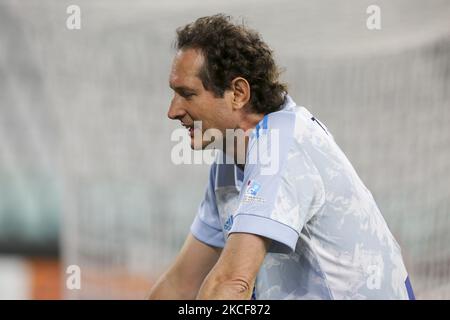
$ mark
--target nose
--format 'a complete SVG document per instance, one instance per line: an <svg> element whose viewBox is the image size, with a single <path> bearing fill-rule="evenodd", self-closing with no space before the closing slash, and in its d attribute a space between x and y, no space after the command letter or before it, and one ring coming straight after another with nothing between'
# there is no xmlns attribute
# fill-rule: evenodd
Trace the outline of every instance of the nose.
<svg viewBox="0 0 450 320"><path fill-rule="evenodd" d="M173 119L171 120L181 119L186 113L184 110L184 109L179 101L176 97L174 97L171 102L169 107L168 114L167 113L168 118Z"/></svg>

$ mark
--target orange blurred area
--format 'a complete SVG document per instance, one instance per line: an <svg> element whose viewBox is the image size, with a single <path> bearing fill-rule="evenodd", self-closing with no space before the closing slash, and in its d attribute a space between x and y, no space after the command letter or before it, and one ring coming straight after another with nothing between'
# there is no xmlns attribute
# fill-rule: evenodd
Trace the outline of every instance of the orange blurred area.
<svg viewBox="0 0 450 320"><path fill-rule="evenodd" d="M30 267L31 277L31 295L30 299L46 300L53 299L62 299L61 284L61 265L58 259L38 258L32 258L27 260Z"/></svg>

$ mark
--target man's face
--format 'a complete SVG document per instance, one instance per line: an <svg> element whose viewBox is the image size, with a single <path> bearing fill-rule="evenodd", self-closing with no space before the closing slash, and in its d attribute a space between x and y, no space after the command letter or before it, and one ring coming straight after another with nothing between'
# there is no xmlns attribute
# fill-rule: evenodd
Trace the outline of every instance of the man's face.
<svg viewBox="0 0 450 320"><path fill-rule="evenodd" d="M178 51L173 61L169 82L170 87L174 90L174 96L171 102L168 113L169 118L174 120L178 119L189 131L191 138L191 148L202 149L206 147L211 141L201 139L201 147L194 146L194 121L201 121L202 127L202 136L206 129L218 129L224 134L226 129L234 129L237 125L237 113L233 112L232 103L233 95L231 91L226 91L222 98L215 97L213 92L205 89L199 76L199 73L204 62L204 58L201 52L195 49L183 49ZM196 130L196 135L200 132Z"/></svg>

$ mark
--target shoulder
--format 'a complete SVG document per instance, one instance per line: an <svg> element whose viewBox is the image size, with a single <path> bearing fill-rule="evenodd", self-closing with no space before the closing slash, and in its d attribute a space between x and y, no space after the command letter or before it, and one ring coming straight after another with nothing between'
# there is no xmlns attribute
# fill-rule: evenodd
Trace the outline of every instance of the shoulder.
<svg viewBox="0 0 450 320"><path fill-rule="evenodd" d="M289 98L282 107L281 110L267 114L264 117L256 126L250 136L248 151L248 161L252 164L258 164L259 166L270 161L282 166L289 154L295 146L294 142L299 119L298 115L300 108Z"/></svg>
<svg viewBox="0 0 450 320"><path fill-rule="evenodd" d="M295 103L289 95L287 95L284 103L279 111L273 112L265 115L263 119L256 125L251 136L252 142L259 140L260 136L271 134L280 138L279 141L280 144L289 144L293 139L302 140L302 137L306 132L308 136L316 132L314 124L315 119L308 109Z"/></svg>

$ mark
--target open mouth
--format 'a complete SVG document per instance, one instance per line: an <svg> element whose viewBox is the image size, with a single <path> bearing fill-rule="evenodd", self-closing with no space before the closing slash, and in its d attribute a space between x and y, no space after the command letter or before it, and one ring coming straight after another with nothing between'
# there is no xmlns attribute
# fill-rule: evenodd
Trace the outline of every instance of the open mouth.
<svg viewBox="0 0 450 320"><path fill-rule="evenodd" d="M188 125L183 123L182 125L188 130L190 136L193 137L194 135L194 126L192 125Z"/></svg>

